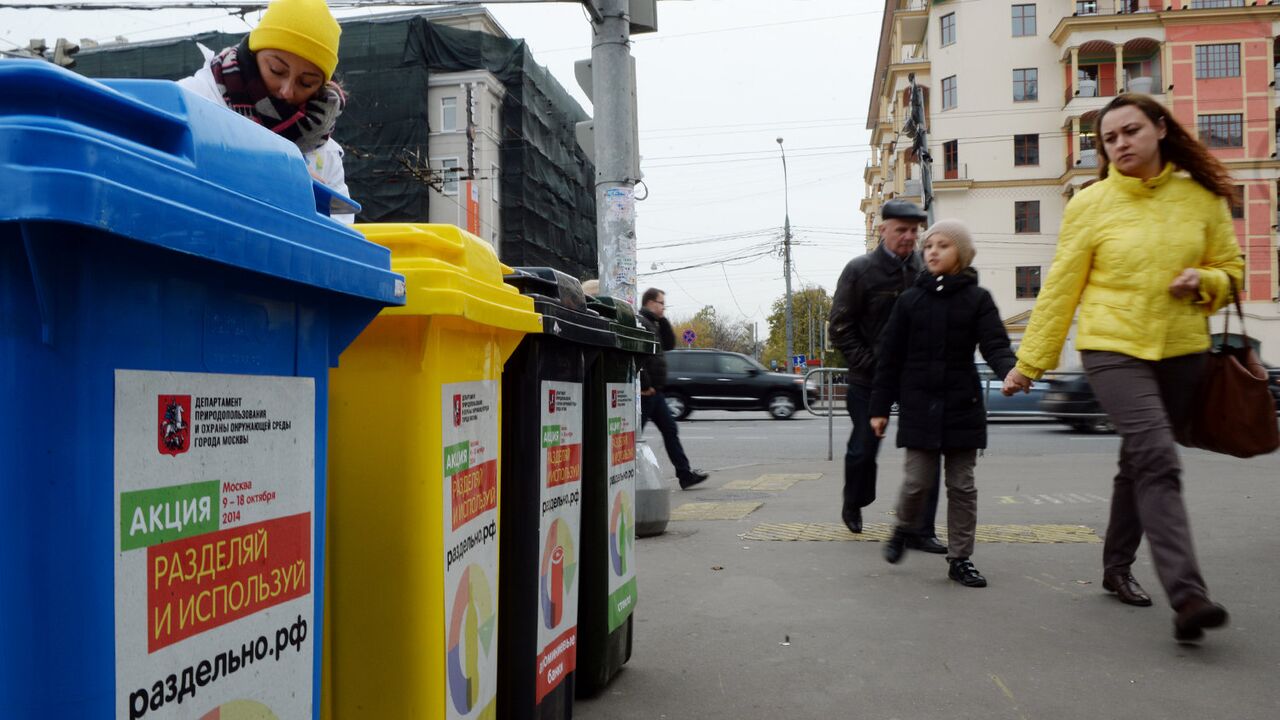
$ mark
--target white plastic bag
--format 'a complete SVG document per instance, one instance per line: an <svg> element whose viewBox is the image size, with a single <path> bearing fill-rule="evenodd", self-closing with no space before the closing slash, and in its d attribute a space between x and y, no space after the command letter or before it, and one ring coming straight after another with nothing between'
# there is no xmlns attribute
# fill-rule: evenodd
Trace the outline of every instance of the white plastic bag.
<svg viewBox="0 0 1280 720"><path fill-rule="evenodd" d="M663 479L658 460L647 441L639 439L636 443L636 534L639 538L659 535L665 532L671 514L670 501L671 488Z"/></svg>

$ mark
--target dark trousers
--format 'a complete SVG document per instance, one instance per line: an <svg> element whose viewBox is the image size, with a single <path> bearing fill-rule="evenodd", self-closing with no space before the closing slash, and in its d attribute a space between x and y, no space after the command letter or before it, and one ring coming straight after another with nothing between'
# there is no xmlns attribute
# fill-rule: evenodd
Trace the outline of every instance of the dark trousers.
<svg viewBox="0 0 1280 720"><path fill-rule="evenodd" d="M1203 371L1206 355L1199 353L1152 362L1113 352L1083 351L1082 358L1089 382L1122 440L1118 472L1115 476L1109 521L1103 550L1104 573L1128 573L1144 532L1159 579L1175 609L1192 598L1208 596L1196 559L1187 514L1181 491L1181 467L1174 434L1194 409L1194 395Z"/></svg>
<svg viewBox="0 0 1280 720"><path fill-rule="evenodd" d="M845 510L861 509L871 504L876 499L877 469L877 456L880 444L870 425L869 405L871 390L870 386L850 382L847 387L847 409L852 421L852 430L846 447L843 501ZM934 476L915 531L922 537L933 537L941 479L940 465L934 472Z"/></svg>
<svg viewBox="0 0 1280 720"><path fill-rule="evenodd" d="M641 396L642 422L642 432L646 423L652 421L657 427L663 439L665 449L679 479L687 479L690 474L690 464L679 439L676 421L672 416L661 391L657 391L651 396Z"/></svg>

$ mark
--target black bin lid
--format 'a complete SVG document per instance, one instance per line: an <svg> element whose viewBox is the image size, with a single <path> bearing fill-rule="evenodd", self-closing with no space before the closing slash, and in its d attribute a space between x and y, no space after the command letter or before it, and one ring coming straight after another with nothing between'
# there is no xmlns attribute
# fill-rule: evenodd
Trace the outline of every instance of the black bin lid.
<svg viewBox="0 0 1280 720"><path fill-rule="evenodd" d="M602 295L600 296L587 296L588 307L610 320L610 329L614 334L617 349L638 354L657 354L658 344L656 337L637 322L635 310L631 304L621 299Z"/></svg>
<svg viewBox="0 0 1280 720"><path fill-rule="evenodd" d="M582 344L612 348L617 345L608 320L588 307L587 300L580 283L577 279L567 274L549 267L521 267L513 269L513 273L504 276L504 281L518 289L522 294L533 299L536 312L543 316L543 334Z"/></svg>

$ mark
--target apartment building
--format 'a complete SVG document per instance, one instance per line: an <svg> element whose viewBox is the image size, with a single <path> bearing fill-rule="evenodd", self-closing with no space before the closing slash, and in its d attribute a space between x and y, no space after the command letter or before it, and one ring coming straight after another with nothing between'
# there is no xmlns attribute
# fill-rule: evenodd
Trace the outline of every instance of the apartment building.
<svg viewBox="0 0 1280 720"><path fill-rule="evenodd" d="M1246 259L1245 306L1249 334L1262 341L1263 359L1280 365L1280 255L1277 251L1277 191L1280 181L1276 131L1280 100L1275 85L1280 38L1280 6L1237 0L886 0L867 127L871 132L871 157L865 170L866 192L861 204L871 248L880 205L899 196L923 202L920 160L904 130L909 109L910 76L924 89L935 217L962 219L974 229L978 247L977 267L1017 339L1052 260L1063 210L1073 194L1098 178L1095 115L1112 97L1123 92L1149 93L1170 108L1177 120L1200 137L1231 170L1243 202L1236 214L1236 231ZM1066 362L1075 354L1068 343Z"/></svg>

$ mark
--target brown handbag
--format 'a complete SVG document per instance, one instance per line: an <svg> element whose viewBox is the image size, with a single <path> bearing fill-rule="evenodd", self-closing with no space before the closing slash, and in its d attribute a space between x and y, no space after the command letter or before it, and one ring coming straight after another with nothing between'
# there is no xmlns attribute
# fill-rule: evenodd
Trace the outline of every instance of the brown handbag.
<svg viewBox="0 0 1280 720"><path fill-rule="evenodd" d="M1275 401L1268 387L1269 375L1252 348L1244 325L1244 318L1239 298L1232 281L1232 296L1240 321L1244 347L1231 345L1229 330L1230 312L1226 317L1222 343L1210 350L1197 397L1197 410L1189 419L1182 441L1184 445L1243 458L1270 453L1280 447L1280 428L1277 423Z"/></svg>

